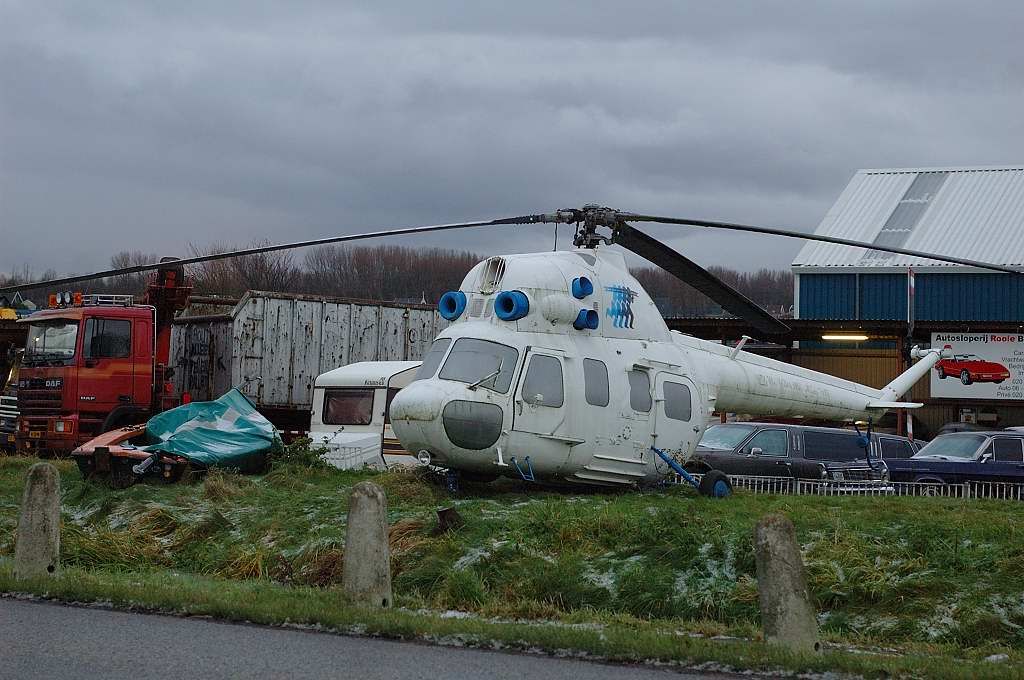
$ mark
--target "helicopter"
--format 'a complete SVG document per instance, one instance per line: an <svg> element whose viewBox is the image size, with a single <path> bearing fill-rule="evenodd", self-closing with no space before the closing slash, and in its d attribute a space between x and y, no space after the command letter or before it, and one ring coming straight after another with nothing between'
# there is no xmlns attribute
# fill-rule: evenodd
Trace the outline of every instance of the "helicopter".
<svg viewBox="0 0 1024 680"><path fill-rule="evenodd" d="M696 449L713 411L873 422L890 409L922 407L899 399L941 359L943 349L912 349L916 362L881 390L744 351L741 344L731 347L670 331L649 294L629 272L621 247L658 265L770 337L789 331L785 324L713 274L635 226L639 222L692 226L805 239L926 258L1019 275L1015 269L988 263L777 228L630 213L596 205L553 212L479 221L401 228L245 249L176 260L177 265L325 244L457 229L545 223L576 225L572 249L491 257L471 268L458 290L446 292L439 301L440 314L451 323L433 342L414 381L395 396L390 407L391 426L402 445L423 463L475 478L515 477L530 482L627 487L659 480ZM0 289L0 293L158 269L156 262Z"/></svg>

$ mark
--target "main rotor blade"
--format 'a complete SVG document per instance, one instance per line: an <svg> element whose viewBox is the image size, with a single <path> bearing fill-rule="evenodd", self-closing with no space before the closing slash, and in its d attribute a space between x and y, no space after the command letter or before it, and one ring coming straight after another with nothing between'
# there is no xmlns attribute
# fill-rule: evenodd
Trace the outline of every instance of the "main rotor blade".
<svg viewBox="0 0 1024 680"><path fill-rule="evenodd" d="M1006 273L1019 274L1024 272L1010 267L967 259L889 246L878 245L842 238L775 228L755 226L732 223L680 218L641 215L630 213L618 213L620 219L636 222L646 222L692 226L781 236L823 242L930 259Z"/></svg>
<svg viewBox="0 0 1024 680"><path fill-rule="evenodd" d="M163 267L194 264L249 255L375 238L398 236L455 229L473 228L490 226L539 223L545 221L545 215L529 215L480 221L420 226L376 231L359 234L332 237L296 242L257 247L180 259L169 262L144 264L37 282L0 287L0 294L10 293L25 290L44 288L114 276L155 270Z"/></svg>
<svg viewBox="0 0 1024 680"><path fill-rule="evenodd" d="M680 254L665 244L623 222L616 229L613 242L631 251L664 269L677 278L705 295L727 311L746 320L763 333L777 335L789 332L790 328L763 308L701 266Z"/></svg>

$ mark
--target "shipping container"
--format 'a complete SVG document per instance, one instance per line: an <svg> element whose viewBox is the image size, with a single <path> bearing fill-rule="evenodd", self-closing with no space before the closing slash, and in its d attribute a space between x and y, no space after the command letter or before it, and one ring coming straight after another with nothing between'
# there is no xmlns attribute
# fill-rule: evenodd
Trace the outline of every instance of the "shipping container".
<svg viewBox="0 0 1024 680"><path fill-rule="evenodd" d="M276 424L284 429L306 429L295 424L300 421L308 424L315 377L334 368L361 361L420 361L436 335L447 325L433 306L352 300L312 295L251 291L246 293L228 315L181 317L175 320L171 341L172 380L177 390L197 401L214 399L236 385Z"/></svg>

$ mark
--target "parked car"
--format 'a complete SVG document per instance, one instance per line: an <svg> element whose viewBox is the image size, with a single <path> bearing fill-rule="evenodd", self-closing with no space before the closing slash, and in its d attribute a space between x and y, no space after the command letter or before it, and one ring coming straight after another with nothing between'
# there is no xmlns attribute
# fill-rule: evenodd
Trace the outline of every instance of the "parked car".
<svg viewBox="0 0 1024 680"><path fill-rule="evenodd" d="M955 354L950 358L944 358L937 362L934 368L941 380L949 376L958 377L963 385L969 385L975 382L992 382L999 384L1010 377L1009 369L1001 364L983 359L976 354ZM946 349L952 349L947 344Z"/></svg>
<svg viewBox="0 0 1024 680"><path fill-rule="evenodd" d="M913 456L916 445L908 440L891 435L874 435L866 448L863 436L854 431L822 427L748 422L716 425L709 428L685 467L689 472L702 473L714 469L732 475L771 476L813 480L860 481L885 479L887 475L883 459Z"/></svg>
<svg viewBox="0 0 1024 680"><path fill-rule="evenodd" d="M944 483L949 484L975 481L1024 482L1024 432L1004 431L953 433L939 436L909 459L887 461L891 481Z"/></svg>

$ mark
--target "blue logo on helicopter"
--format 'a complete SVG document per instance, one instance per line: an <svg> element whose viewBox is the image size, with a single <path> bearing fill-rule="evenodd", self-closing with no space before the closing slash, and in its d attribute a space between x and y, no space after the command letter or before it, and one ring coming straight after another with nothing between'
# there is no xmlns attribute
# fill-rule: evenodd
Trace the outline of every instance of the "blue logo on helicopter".
<svg viewBox="0 0 1024 680"><path fill-rule="evenodd" d="M627 287L622 285L605 287L605 290L612 293L611 304L606 311L607 315L612 319L614 327L621 328L628 328L632 329L634 325L634 315L631 308L632 301L636 299L638 293Z"/></svg>

